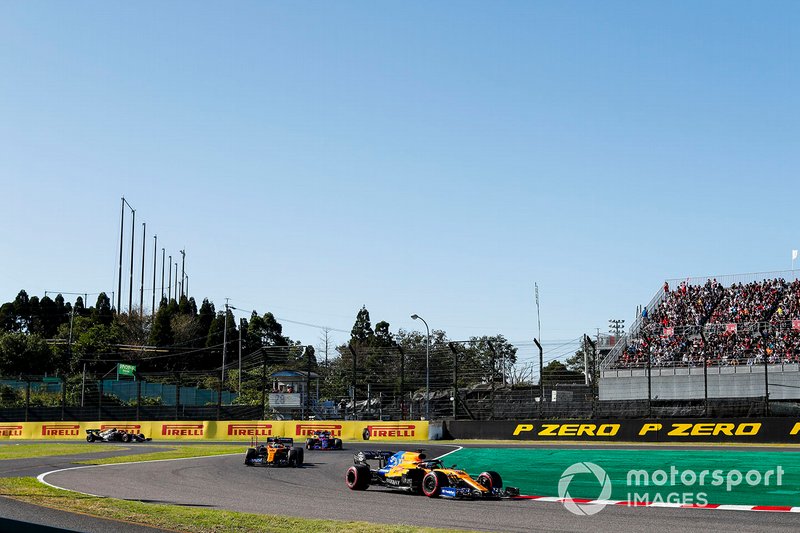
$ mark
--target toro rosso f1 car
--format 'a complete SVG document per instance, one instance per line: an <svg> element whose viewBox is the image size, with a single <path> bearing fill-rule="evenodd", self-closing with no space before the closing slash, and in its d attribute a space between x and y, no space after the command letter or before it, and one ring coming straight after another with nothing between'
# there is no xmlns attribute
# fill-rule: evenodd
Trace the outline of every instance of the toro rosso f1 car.
<svg viewBox="0 0 800 533"><path fill-rule="evenodd" d="M303 465L303 448L293 446L294 443L292 438L278 437L268 437L267 443L261 445L257 444L247 449L244 464L248 466L282 466L299 467Z"/></svg>
<svg viewBox="0 0 800 533"><path fill-rule="evenodd" d="M502 478L497 472L489 471L484 472L475 477L455 468L445 468L441 460L426 460L425 453L401 451L395 453L387 451L365 451L354 454L354 465L349 468L346 474L346 484L352 490L365 490L371 485L376 485L417 494L421 493L429 497L441 497L457 499L495 499L519 496L519 489L512 487L503 488ZM377 469L371 468L368 461L377 461Z"/></svg>
<svg viewBox="0 0 800 533"><path fill-rule="evenodd" d="M324 430L316 430L312 436L306 439L306 449L323 450L342 450L342 443L341 439L333 437L330 431Z"/></svg>
<svg viewBox="0 0 800 533"><path fill-rule="evenodd" d="M86 438L87 442L122 442L126 443L133 442L144 442L152 440L151 438L146 438L144 434L140 433L133 433L115 428L103 430L97 429L86 429L87 436Z"/></svg>

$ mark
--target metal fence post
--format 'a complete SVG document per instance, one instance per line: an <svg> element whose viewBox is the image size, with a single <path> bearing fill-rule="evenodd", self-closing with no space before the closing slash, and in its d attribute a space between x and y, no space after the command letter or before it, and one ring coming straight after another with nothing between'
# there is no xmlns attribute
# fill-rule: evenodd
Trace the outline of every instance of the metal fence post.
<svg viewBox="0 0 800 533"><path fill-rule="evenodd" d="M357 419L356 418L356 394L357 372L357 356L356 352L351 343L349 343L348 348L351 353L353 358L352 377L352 392L351 399L353 406L353 420Z"/></svg>
<svg viewBox="0 0 800 533"><path fill-rule="evenodd" d="M395 345L400 353L400 389L399 393L400 403L400 420L406 420L405 409L405 401L404 397L405 381L405 369L404 360L405 358L403 349L399 345Z"/></svg>
<svg viewBox="0 0 800 533"><path fill-rule="evenodd" d="M708 359L706 347L706 340L704 332L702 326L700 329L700 335L703 342L703 361L704 369L703 367L704 375L704 417L709 417L708 385Z"/></svg>
<svg viewBox="0 0 800 533"><path fill-rule="evenodd" d="M142 399L141 392L141 388L142 382L139 378L136 383L137 383L137 393L136 416L136 420L139 421L140 419L140 408Z"/></svg>
<svg viewBox="0 0 800 533"><path fill-rule="evenodd" d="M590 395L591 393L592 418L595 419L598 417L598 403L599 399L598 397L599 391L597 367L596 344L588 335L584 335L587 344L592 348L592 373ZM585 368L588 377L589 368Z"/></svg>
<svg viewBox="0 0 800 533"><path fill-rule="evenodd" d="M765 386L765 416L770 416L769 390L768 371L768 366L767 355L765 351L763 358L764 362Z"/></svg>
<svg viewBox="0 0 800 533"><path fill-rule="evenodd" d="M103 389L104 385L102 380L101 378L98 382L98 390L99 394L98 403L98 420L102 420L102 407Z"/></svg>
<svg viewBox="0 0 800 533"><path fill-rule="evenodd" d="M31 384L30 380L26 380L26 385L25 408L25 422L29 422L30 393L31 391Z"/></svg>
<svg viewBox="0 0 800 533"><path fill-rule="evenodd" d="M65 419L66 394L66 380L62 375L61 380L61 420L64 421Z"/></svg>
<svg viewBox="0 0 800 533"><path fill-rule="evenodd" d="M453 342L447 344L453 355L453 389L452 412L453 419L456 420L457 418L458 389L458 353Z"/></svg>
<svg viewBox="0 0 800 533"><path fill-rule="evenodd" d="M262 414L262 419L266 419L267 414L266 399L267 381L266 377L267 363L267 357L266 352L262 350L262 392L261 396Z"/></svg>
<svg viewBox="0 0 800 533"><path fill-rule="evenodd" d="M221 379L219 382L218 390L217 407L216 419L219 420L221 419L221 413L222 395L222 391L223 383Z"/></svg>
<svg viewBox="0 0 800 533"><path fill-rule="evenodd" d="M496 360L496 351L491 341L487 341L487 343L491 353L490 366L490 382L491 386L490 393L490 419L494 419L495 413L495 382Z"/></svg>
<svg viewBox="0 0 800 533"><path fill-rule="evenodd" d="M543 415L544 390L543 375L543 349L538 339L534 338L534 342L539 350L539 359L540 381L540 395L538 409L538 418L541 419Z"/></svg>
<svg viewBox="0 0 800 533"><path fill-rule="evenodd" d="M647 346L647 352L646 369L647 381L648 393L647 402L648 418L652 417L652 391L651 368L651 362L652 354L650 350L651 345L650 340L646 335L643 335Z"/></svg>
<svg viewBox="0 0 800 533"><path fill-rule="evenodd" d="M180 398L181 394L181 376L179 372L176 375L176 386L175 409L175 420L179 419Z"/></svg>

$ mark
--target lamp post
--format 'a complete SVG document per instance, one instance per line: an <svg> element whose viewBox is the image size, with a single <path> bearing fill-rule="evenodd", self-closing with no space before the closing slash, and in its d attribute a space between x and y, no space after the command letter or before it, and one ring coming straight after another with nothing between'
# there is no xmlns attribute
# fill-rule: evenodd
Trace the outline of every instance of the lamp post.
<svg viewBox="0 0 800 533"><path fill-rule="evenodd" d="M415 320L419 319L425 324L426 328L426 394L425 419L429 421L430 420L429 413L429 401L430 397L429 386L430 366L429 362L430 348L430 332L429 327L426 321L421 317L416 314L414 314L410 317Z"/></svg>

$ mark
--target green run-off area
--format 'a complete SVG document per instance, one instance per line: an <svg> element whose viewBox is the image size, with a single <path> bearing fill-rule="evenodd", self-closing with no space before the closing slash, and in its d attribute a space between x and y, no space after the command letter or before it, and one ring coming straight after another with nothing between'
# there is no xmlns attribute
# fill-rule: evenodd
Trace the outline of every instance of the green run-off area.
<svg viewBox="0 0 800 533"><path fill-rule="evenodd" d="M611 500L676 501L687 504L697 503L781 506L800 506L800 452L792 451L780 452L720 449L712 450L690 450L628 449L464 448L443 458L446 465L457 464L459 468L475 474L488 470L498 471L505 485L519 487L522 494L541 496L559 496L559 482L566 469L577 463L594 463L604 470L611 482ZM585 467L583 473L576 473L568 483L568 494L574 498L597 499L601 494L602 482Z"/></svg>

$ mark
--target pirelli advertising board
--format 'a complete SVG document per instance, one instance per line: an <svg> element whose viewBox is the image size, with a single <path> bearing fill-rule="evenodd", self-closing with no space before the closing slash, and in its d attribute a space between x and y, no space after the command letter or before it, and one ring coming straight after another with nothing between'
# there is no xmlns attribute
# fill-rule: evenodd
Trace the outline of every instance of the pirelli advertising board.
<svg viewBox="0 0 800 533"><path fill-rule="evenodd" d="M0 440L77 440L86 439L86 429L106 429L115 428L133 433L141 433L155 440L201 440L224 441L248 441L254 438L262 439L271 436L291 437L297 440L303 440L318 430L326 430L345 441L382 440L426 440L428 436L428 421L383 422L325 421L161 421L117 422L101 421L97 422L34 422L0 423Z"/></svg>
<svg viewBox="0 0 800 533"><path fill-rule="evenodd" d="M800 418L761 418L757 419L662 419L640 420L540 420L516 421L447 421L444 434L446 438L465 439L503 439L535 441L630 442L708 442L729 443L733 442L754 443L800 443Z"/></svg>

